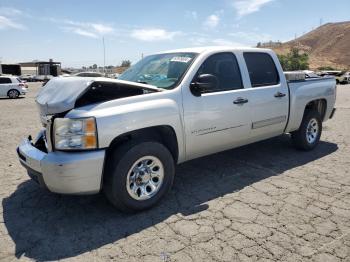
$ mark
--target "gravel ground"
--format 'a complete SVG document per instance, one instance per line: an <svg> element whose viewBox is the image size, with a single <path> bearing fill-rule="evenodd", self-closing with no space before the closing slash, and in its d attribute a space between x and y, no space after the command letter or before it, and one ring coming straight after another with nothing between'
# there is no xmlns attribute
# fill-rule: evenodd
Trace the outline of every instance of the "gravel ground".
<svg viewBox="0 0 350 262"><path fill-rule="evenodd" d="M287 135L189 162L178 166L173 190L157 207L142 213L131 215L123 214L112 208L102 195L88 196L61 196L44 191L29 179L17 160L15 149L21 139L29 134L35 135L40 128L39 118L34 103L34 97L38 89L38 84L30 84L30 91L26 98L14 100L0 99L0 196L2 205L0 209L0 260L11 261L16 259L45 261L50 260L102 261L106 260L129 261L350 261L350 89L350 85L338 87L337 113L333 119L325 123L321 142L313 152L300 152L293 149Z"/></svg>

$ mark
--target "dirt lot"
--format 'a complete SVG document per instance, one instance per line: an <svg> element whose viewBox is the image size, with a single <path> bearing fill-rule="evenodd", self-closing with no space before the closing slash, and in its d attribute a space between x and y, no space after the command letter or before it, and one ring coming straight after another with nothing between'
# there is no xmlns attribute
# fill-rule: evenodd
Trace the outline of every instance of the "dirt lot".
<svg viewBox="0 0 350 262"><path fill-rule="evenodd" d="M288 135L189 162L178 167L174 188L161 204L149 211L133 215L122 214L112 208L102 195L78 197L57 195L44 191L29 179L17 160L15 149L20 140L29 134L35 135L40 128L37 111L33 101L39 85L31 83L28 97L16 100L0 99L0 196L2 204L0 210L0 260L9 261L16 259L31 260L56 260L61 259L87 261L101 261L105 260L128 261L304 261L350 261L350 85L338 87L337 113L333 119L325 123L321 143L313 152L298 152L291 146Z"/></svg>

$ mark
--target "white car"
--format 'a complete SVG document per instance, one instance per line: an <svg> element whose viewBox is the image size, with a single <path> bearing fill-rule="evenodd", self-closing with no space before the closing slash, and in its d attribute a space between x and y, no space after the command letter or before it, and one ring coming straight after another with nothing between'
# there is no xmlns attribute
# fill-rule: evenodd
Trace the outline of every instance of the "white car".
<svg viewBox="0 0 350 262"><path fill-rule="evenodd" d="M18 98L21 95L25 95L28 91L28 90L25 85L18 77L10 76L0 76L0 97Z"/></svg>

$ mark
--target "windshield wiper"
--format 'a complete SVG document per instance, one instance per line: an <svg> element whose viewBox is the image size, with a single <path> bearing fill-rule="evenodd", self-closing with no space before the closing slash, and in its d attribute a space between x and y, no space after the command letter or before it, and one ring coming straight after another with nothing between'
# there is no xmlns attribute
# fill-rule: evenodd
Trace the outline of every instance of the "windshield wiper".
<svg viewBox="0 0 350 262"><path fill-rule="evenodd" d="M146 84L148 84L148 82L144 81L142 81L138 80L137 83Z"/></svg>

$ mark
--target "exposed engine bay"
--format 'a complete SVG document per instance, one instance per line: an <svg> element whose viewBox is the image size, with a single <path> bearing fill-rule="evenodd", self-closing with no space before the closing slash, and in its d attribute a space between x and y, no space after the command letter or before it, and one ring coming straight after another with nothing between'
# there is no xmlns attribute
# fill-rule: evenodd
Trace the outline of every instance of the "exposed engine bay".
<svg viewBox="0 0 350 262"><path fill-rule="evenodd" d="M56 78L49 81L38 94L36 101L39 107L41 116L50 115L66 112L74 108L80 107L96 103L99 103L122 98L140 95L162 91L162 89L146 84L127 81L104 78L98 78L68 77L66 78Z"/></svg>

